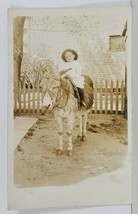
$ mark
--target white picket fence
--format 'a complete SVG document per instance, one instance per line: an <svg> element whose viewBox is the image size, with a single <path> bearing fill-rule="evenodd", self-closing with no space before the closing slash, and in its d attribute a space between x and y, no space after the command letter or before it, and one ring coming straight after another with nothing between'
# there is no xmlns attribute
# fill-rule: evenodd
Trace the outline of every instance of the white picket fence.
<svg viewBox="0 0 138 214"><path fill-rule="evenodd" d="M124 114L125 104L125 85L123 79L120 83L117 79L117 81L105 81L101 80L103 81L95 81L94 84L94 103L92 109L93 113L106 113L104 114L111 113L116 113L116 114L120 113ZM26 88L24 84L22 88L20 83L19 85L19 98L14 100L14 113L17 114L28 114L42 113L42 90L40 86L35 87L31 88Z"/></svg>

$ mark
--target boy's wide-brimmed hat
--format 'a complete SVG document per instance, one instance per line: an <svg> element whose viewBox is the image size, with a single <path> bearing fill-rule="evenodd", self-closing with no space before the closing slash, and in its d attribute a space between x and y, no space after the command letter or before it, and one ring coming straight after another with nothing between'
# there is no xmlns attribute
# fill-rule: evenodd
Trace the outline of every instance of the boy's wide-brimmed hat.
<svg viewBox="0 0 138 214"><path fill-rule="evenodd" d="M77 60L78 56L78 55L75 50L71 49L67 49L65 50L64 50L61 57L63 60L63 61L67 62L65 56L65 55L67 52L71 52L75 55L74 60Z"/></svg>

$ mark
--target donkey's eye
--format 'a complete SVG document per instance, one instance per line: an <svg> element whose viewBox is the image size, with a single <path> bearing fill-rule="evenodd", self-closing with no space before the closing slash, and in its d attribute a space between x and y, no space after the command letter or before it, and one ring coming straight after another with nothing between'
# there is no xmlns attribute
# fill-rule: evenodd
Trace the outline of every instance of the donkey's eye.
<svg viewBox="0 0 138 214"><path fill-rule="evenodd" d="M60 87L58 86L54 86L53 89L54 91L54 89L58 89Z"/></svg>

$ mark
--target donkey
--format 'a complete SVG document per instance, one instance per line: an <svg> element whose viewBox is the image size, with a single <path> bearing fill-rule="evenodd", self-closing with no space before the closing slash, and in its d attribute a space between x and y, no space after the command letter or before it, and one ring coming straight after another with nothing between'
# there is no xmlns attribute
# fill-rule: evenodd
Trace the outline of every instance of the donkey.
<svg viewBox="0 0 138 214"><path fill-rule="evenodd" d="M62 154L63 150L63 143L64 125L63 121L65 117L67 120L67 128L66 132L68 136L68 145L67 149L68 151L68 155L71 156L73 151L72 134L74 126L75 116L78 115L80 122L79 132L77 138L78 140L85 141L86 135L86 127L88 119L88 114L91 110L93 103L93 91L94 91L93 87L93 83L92 79L88 76L84 74L84 100L86 104L86 106L81 106L80 102L78 101L78 97L76 97L76 88L74 91L74 86L70 79L65 77L63 79L55 74L46 78L45 86L43 89L43 100L42 105L51 111L53 110L55 118L57 122L58 126L58 130L59 140L57 148L57 153L58 155Z"/></svg>

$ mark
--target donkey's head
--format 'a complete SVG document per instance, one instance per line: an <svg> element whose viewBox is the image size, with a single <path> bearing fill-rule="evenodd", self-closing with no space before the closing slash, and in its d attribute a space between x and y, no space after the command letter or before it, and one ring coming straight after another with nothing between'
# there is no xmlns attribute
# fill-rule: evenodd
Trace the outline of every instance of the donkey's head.
<svg viewBox="0 0 138 214"><path fill-rule="evenodd" d="M68 94L70 89L70 84L68 79L64 78L62 78L56 75L54 75L46 77L44 83L42 87L42 103L43 107L45 107L50 110L51 109L54 107L62 107L64 106L66 101L67 101Z"/></svg>
<svg viewBox="0 0 138 214"><path fill-rule="evenodd" d="M60 80L60 78L59 77L55 75L53 75L45 77L44 82L43 80L42 91L42 103L43 107L52 108L56 101L56 99L60 85L61 85Z"/></svg>

